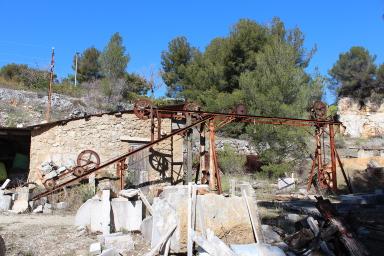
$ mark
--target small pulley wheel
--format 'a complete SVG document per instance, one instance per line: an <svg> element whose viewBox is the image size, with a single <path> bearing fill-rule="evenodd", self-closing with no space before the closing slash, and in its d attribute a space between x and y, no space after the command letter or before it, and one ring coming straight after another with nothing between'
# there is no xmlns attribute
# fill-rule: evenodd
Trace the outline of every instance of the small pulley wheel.
<svg viewBox="0 0 384 256"><path fill-rule="evenodd" d="M76 177L79 177L85 174L86 172L86 171L83 167L79 166L78 166L74 168L73 173Z"/></svg>
<svg viewBox="0 0 384 256"><path fill-rule="evenodd" d="M47 180L43 183L44 187L48 190L50 190L54 189L54 188L56 185L56 181L53 179L49 179Z"/></svg>

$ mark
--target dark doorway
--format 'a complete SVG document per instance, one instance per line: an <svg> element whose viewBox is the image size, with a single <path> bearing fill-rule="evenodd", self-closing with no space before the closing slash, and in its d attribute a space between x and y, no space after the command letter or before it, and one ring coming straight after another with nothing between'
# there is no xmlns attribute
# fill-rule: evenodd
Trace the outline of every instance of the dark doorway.
<svg viewBox="0 0 384 256"><path fill-rule="evenodd" d="M9 178L11 182L9 186L17 186L22 184L26 182L28 177L29 169L30 148L31 140L31 132L29 129L17 128L0 128L0 185L5 179Z"/></svg>

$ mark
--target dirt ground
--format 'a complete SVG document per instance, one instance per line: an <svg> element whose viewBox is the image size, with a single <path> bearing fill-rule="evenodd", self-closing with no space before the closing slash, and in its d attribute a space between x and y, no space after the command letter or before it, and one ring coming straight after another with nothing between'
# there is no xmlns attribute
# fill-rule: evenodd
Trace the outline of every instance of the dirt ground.
<svg viewBox="0 0 384 256"><path fill-rule="evenodd" d="M88 255L90 244L98 241L97 234L86 234L80 235L73 223L76 216L68 214L10 214L0 213L0 234L5 241L6 247L6 256L51 256ZM143 240L139 234L132 234L135 245L135 250L124 255L129 256L135 256L142 255L149 250L149 246Z"/></svg>

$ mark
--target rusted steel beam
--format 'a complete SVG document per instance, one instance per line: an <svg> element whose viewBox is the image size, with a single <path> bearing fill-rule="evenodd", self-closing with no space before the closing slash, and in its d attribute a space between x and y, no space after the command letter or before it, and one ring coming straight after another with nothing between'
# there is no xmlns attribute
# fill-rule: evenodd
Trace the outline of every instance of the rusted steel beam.
<svg viewBox="0 0 384 256"><path fill-rule="evenodd" d="M332 189L335 191L337 191L337 186L336 169L336 165L335 146L335 142L334 138L335 134L334 132L334 128L332 124L329 124L329 134L330 144L331 168L331 172L332 178L331 176L332 182Z"/></svg>
<svg viewBox="0 0 384 256"><path fill-rule="evenodd" d="M96 168L91 169L86 173L81 176L74 178L63 183L54 188L54 189L46 191L37 195L32 198L32 200L35 200L53 193L54 192L76 181L80 180L85 177L89 176L89 174L93 173L110 165L119 161L121 161L134 154L143 150L151 147L157 144L174 136L184 132L209 120L213 118L213 116L205 116L205 117L198 121L190 125L180 129L161 138L131 151L127 153L112 159L102 164Z"/></svg>
<svg viewBox="0 0 384 256"><path fill-rule="evenodd" d="M231 117L229 116L235 117L241 119L253 119L250 121L256 121L259 119L269 120L275 124L290 124L289 121L292 121L292 123L308 123L312 125L324 125L329 124L340 125L343 123L328 120L310 119L291 118L283 117L262 116L258 115L250 115L231 113L209 112L204 111L182 110L176 110L165 108L158 108L158 111L161 113L165 112L174 113L176 112L191 113L199 114L203 116L206 115L212 115L216 117L218 116Z"/></svg>

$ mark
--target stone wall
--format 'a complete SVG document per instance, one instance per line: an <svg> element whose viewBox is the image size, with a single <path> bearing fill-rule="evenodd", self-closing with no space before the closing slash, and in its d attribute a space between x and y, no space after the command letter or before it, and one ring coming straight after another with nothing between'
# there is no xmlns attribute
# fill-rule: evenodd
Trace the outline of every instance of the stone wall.
<svg viewBox="0 0 384 256"><path fill-rule="evenodd" d="M38 173L41 164L46 161L52 161L58 165L65 165L70 161L75 161L79 153L87 148L96 151L99 155L102 163L128 152L131 147L137 148L150 141L150 120L140 120L132 113L125 113L119 115L105 114L101 116L93 116L87 119L72 120L62 125L58 125L51 127L44 126L32 132L30 156L30 168L29 181L38 181ZM138 166L145 166L147 170L140 170L139 176L137 180L150 184L165 181L169 181L173 175L171 171L173 162L183 160L172 158L172 150L175 152L182 152L182 141L179 136L175 136L173 139L169 139L153 147L153 150L147 150L138 156L130 158L129 164L137 165L137 161L144 161L144 164ZM162 135L171 133L171 119L162 119ZM106 168L111 174L115 172L115 164ZM102 175L107 172L101 170L97 175ZM182 154L178 153L177 158L182 158ZM157 131L154 138L157 139Z"/></svg>
<svg viewBox="0 0 384 256"><path fill-rule="evenodd" d="M384 135L384 103L380 105L367 101L364 102L363 106L357 101L350 98L341 98L338 102L338 113L340 120L343 124L345 128L343 131L344 134L353 137L375 137Z"/></svg>

